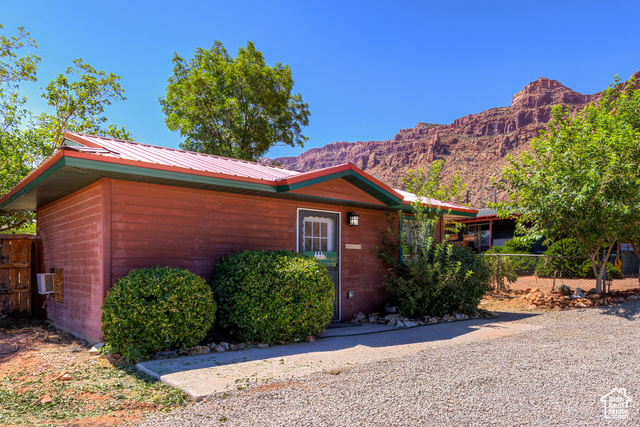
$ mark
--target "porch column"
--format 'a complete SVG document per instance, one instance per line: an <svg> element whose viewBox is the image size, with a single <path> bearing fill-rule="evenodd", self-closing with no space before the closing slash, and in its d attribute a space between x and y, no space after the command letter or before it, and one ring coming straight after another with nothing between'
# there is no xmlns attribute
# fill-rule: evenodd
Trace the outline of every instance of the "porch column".
<svg viewBox="0 0 640 427"><path fill-rule="evenodd" d="M493 220L490 220L490 238L489 247L490 249L493 245Z"/></svg>

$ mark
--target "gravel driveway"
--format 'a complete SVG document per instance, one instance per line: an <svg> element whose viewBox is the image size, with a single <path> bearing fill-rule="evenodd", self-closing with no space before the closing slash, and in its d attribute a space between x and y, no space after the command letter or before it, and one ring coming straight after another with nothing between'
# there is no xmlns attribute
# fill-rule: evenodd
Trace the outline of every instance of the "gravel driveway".
<svg viewBox="0 0 640 427"><path fill-rule="evenodd" d="M300 380L273 382L214 396L170 414L154 414L142 425L325 426L401 426L502 425L517 426L560 425L565 426L640 425L640 303L634 302L600 308L546 313L524 319L503 312L499 320L520 322L541 326L537 329L506 337L439 347L398 358L348 366L344 369L313 375ZM620 397L622 387L630 399L627 419L605 420L601 397L618 388L610 397Z"/></svg>

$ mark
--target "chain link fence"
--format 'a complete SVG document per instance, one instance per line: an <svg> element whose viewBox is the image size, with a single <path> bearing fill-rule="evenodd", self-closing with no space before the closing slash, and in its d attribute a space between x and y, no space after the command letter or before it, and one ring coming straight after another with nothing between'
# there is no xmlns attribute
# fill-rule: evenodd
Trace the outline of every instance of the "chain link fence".
<svg viewBox="0 0 640 427"><path fill-rule="evenodd" d="M538 288L545 290L564 292L574 291L576 287L580 287L584 292L595 288L596 282L590 259L586 257L522 254L482 254L483 258L489 267L491 272L490 284L492 289L500 291L523 291L529 288ZM612 291L639 288L638 269L633 274L628 265L623 266L621 259L627 259L613 253L608 262L604 291ZM628 258L629 262L634 262L633 258Z"/></svg>

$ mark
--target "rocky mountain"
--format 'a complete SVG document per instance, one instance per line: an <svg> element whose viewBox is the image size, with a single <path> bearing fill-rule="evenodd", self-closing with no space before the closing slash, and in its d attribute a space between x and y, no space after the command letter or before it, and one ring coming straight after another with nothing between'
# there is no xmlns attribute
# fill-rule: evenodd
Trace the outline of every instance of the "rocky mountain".
<svg viewBox="0 0 640 427"><path fill-rule="evenodd" d="M335 142L320 148L313 148L296 157L283 157L263 160L270 162L278 162L285 167L297 170L317 169L347 162L351 162L395 188L403 188L402 177L407 175L409 169L427 168L432 161L439 159L445 160L444 179L448 180L458 169L467 184L470 205L481 208L489 201L506 199L506 194L495 193L490 177L498 176L507 163L505 156L510 153L516 155L528 148L528 141L539 134L540 130L546 127L553 106L559 104L579 108L597 99L599 94L587 95L575 92L556 81L541 77L513 96L511 106L494 108L476 114L464 116L447 125L419 123L412 129L401 129L392 140L382 141ZM640 79L640 71L633 76Z"/></svg>

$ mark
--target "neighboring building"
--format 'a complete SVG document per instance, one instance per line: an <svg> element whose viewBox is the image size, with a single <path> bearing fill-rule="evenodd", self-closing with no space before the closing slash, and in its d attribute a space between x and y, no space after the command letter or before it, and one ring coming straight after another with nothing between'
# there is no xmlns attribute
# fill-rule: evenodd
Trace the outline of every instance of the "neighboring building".
<svg viewBox="0 0 640 427"><path fill-rule="evenodd" d="M409 209L412 195L393 189L349 163L314 171L300 172L238 160L131 142L67 132L62 145L41 165L0 200L0 209L37 211L38 272L62 271L63 284L58 293L41 296L38 304L53 323L93 342L101 340L101 308L106 294L115 281L134 269L161 266L173 266L188 269L210 280L217 261L230 252L259 249L288 249L320 255L333 277L336 288L335 319L346 319L356 312L381 310L385 302L382 281L385 270L375 250L387 225L386 213ZM478 210L446 203L449 219L474 218ZM442 218L438 230L438 239L443 235ZM353 290L353 298L346 298Z"/></svg>
<svg viewBox="0 0 640 427"><path fill-rule="evenodd" d="M495 246L504 246L508 240L513 239L517 221L513 218L502 219L497 216L497 211L492 209L479 209L475 218L467 218L456 221L464 225L463 229L458 236L451 236L450 240L455 243L462 244L471 248L478 253L483 252Z"/></svg>
<svg viewBox="0 0 640 427"><path fill-rule="evenodd" d="M465 225L457 237L449 238L455 244L463 244L471 248L477 253L481 253L493 247L503 247L507 242L515 237L515 233L517 220L515 217L505 218L498 217L497 210L486 208L484 209L479 209L475 218L466 218L455 221ZM532 253L543 253L547 248L543 244L544 239L540 239L533 243L532 248Z"/></svg>

